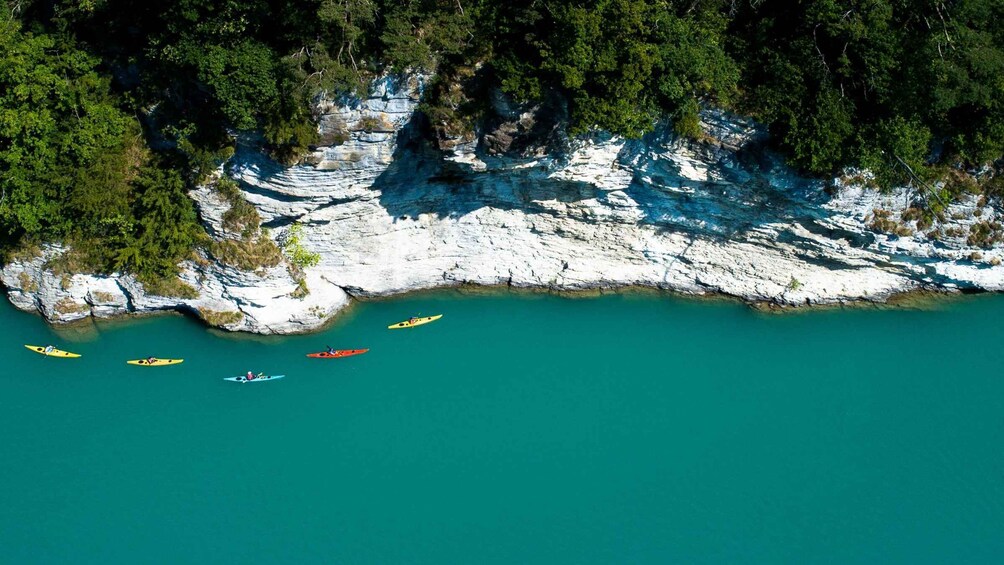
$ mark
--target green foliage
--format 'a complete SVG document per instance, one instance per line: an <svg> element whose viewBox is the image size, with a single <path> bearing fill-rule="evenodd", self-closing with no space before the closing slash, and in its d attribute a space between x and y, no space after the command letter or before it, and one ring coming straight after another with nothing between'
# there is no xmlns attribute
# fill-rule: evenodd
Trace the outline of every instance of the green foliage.
<svg viewBox="0 0 1004 565"><path fill-rule="evenodd" d="M999 0L970 0L950 2L919 0L813 0L796 3L743 2L730 25L734 38L730 52L743 70L744 108L769 123L783 147L791 152L794 164L813 173L829 174L848 164L872 167L883 186L925 178L935 142L943 147L942 157L976 165L998 159L1004 152L1004 30L1000 24L1004 3Z"/></svg>
<svg viewBox="0 0 1004 565"><path fill-rule="evenodd" d="M77 226L87 233L97 228L96 223L101 217L126 214L128 203L122 199L133 171L130 156L133 139L139 132L138 123L115 106L109 91L109 81L96 73L97 59L75 48L68 38L22 31L18 22L0 14L0 187L0 229L5 237L61 238L69 236Z"/></svg>
<svg viewBox="0 0 1004 565"><path fill-rule="evenodd" d="M116 268L139 273L164 277L175 274L177 270L176 264L188 254L202 235L192 201L186 195L184 180L178 172L159 168L148 167L143 170L135 183L137 197L134 208L135 228L131 234L123 235L125 242L117 252L114 259Z"/></svg>
<svg viewBox="0 0 1004 565"><path fill-rule="evenodd" d="M211 92L211 96L228 124L238 130L253 130L258 124L260 108L270 108L277 104L279 91L276 81L274 54L268 46L252 40L246 40L234 45L205 45L192 42L184 43L174 52L178 54L175 63L194 66L196 80Z"/></svg>
<svg viewBox="0 0 1004 565"><path fill-rule="evenodd" d="M401 71L407 69L433 71L437 69L440 60L461 58L469 50L476 47L474 43L474 17L479 11L479 2L468 2L466 12L460 2L444 2L436 0L405 0L397 2L385 2L383 7L384 21L380 37L384 57L394 69Z"/></svg>
<svg viewBox="0 0 1004 565"><path fill-rule="evenodd" d="M871 168L880 187L910 182L922 188L927 204L925 223L956 195L975 188L934 182L948 163L978 166L1000 160L1004 151L1004 0L806 0L794 2L715 0L305 0L168 0L154 4L126 0L58 0L8 3L0 13L0 243L6 251L23 242L64 241L87 251L74 263L98 270L124 269L148 277L168 277L201 237L186 190L207 181L234 152L236 132L259 132L272 156L288 165L300 161L320 139L311 103L318 97L365 93L372 79L384 72L418 69L434 73L421 107L441 135L471 136L496 87L521 102L565 101L572 133L598 128L636 138L665 118L681 136L701 139L699 108L710 104L749 114L768 124L774 140L795 166L813 174L830 175L849 165ZM261 235L254 209L241 199L232 201L224 223L240 236L215 250L240 265L269 264L282 258L269 238ZM996 179L978 188L991 195L1004 193Z"/></svg>
<svg viewBox="0 0 1004 565"><path fill-rule="evenodd" d="M295 78L295 70L289 67L287 61L280 70L284 74L278 86L279 94L274 111L265 116L262 130L266 141L274 157L285 164L290 165L300 160L308 151L311 145L319 141L318 128L309 109L310 105L304 91L299 88Z"/></svg>
<svg viewBox="0 0 1004 565"><path fill-rule="evenodd" d="M218 136L207 137L204 129L200 129L196 124L182 120L178 123L165 126L161 132L163 136L174 144L172 157L178 162L178 167L191 184L201 184L207 181L220 165L234 154L232 140Z"/></svg>
<svg viewBox="0 0 1004 565"><path fill-rule="evenodd" d="M932 139L931 131L918 120L908 120L900 116L880 121L863 132L864 139L860 151L860 163L875 173L876 181L880 187L888 187L905 184L919 180L926 182L933 180L932 170L928 167L926 161Z"/></svg>
<svg viewBox="0 0 1004 565"><path fill-rule="evenodd" d="M674 124L674 128L677 134L690 139L699 139L704 135L700 125L699 106L695 100L689 100L679 108Z"/></svg>
<svg viewBox="0 0 1004 565"><path fill-rule="evenodd" d="M222 263L245 271L254 271L262 268L273 267L281 263L283 257L280 249L270 237L268 231L261 228L261 219L256 209L244 199L236 182L223 176L213 185L219 194L231 205L222 217L223 228L227 233L228 237L220 241L213 241L208 247L209 252Z"/></svg>
<svg viewBox="0 0 1004 565"><path fill-rule="evenodd" d="M1004 3L996 0L971 1L953 2L944 7L934 3L922 3L922 13L931 17L941 16L933 30L924 35L924 43L919 47L925 56L922 81L927 88L919 88L917 104L929 104L932 127L948 135L954 150L967 162L980 163L998 159L1004 151L1004 30L1000 24L1004 13Z"/></svg>
<svg viewBox="0 0 1004 565"><path fill-rule="evenodd" d="M874 162L893 140L881 137L904 120L915 132L930 131L930 144L944 145L946 157L977 165L1004 155L1004 34L1000 25L1004 4L1001 0L808 0L796 3L720 0L571 0L498 2L486 0L313 0L301 3L284 0L175 0L141 8L132 0L61 0L48 21L43 10L30 10L32 25L79 36L118 74L130 104L143 111L153 109L150 134L173 143L177 165L196 183L230 154L229 131L261 130L274 157L288 164L298 161L318 139L310 102L318 93L364 92L370 79L386 69L435 71L447 84L432 88L423 109L453 132L471 129L460 122L477 115L484 81L498 86L520 100L539 101L556 92L568 100L572 132L598 127L632 137L650 130L658 119L669 116L680 134L699 138L698 108L709 103L746 111L769 123L778 143L790 153L794 165L814 173L829 174L845 165ZM102 119L101 108L91 108L93 133L79 146L84 157L93 153L87 142L110 143L123 129L116 119ZM22 209L24 226L45 225L55 205L47 198Z"/></svg>
<svg viewBox="0 0 1004 565"><path fill-rule="evenodd" d="M302 243L302 225L297 223L290 226L283 235L281 245L284 255L296 268L301 269L316 266L320 260L320 255L307 249Z"/></svg>
<svg viewBox="0 0 1004 565"><path fill-rule="evenodd" d="M140 128L135 118L120 109L110 91L109 80L97 74L98 60L79 50L68 37L23 32L15 20L1 19L0 24L0 156L0 192L0 225L8 238L61 239L77 245L75 269L124 269L138 273L173 274L177 260L189 251L200 231L183 181L177 172L158 168L143 145Z"/></svg>
<svg viewBox="0 0 1004 565"><path fill-rule="evenodd" d="M791 148L793 162L806 170L823 173L835 170L845 162L847 141L853 136L852 109L849 102L832 89L827 88L820 91L817 95L813 105L806 109L799 116L790 116L783 141Z"/></svg>
<svg viewBox="0 0 1004 565"><path fill-rule="evenodd" d="M717 9L702 6L683 14L667 8L666 3L647 0L595 0L591 2L564 2L549 6L546 12L511 4L494 7L494 16L503 23L504 37L496 39L496 68L503 89L520 99L538 99L548 89L561 89L571 101L572 132L582 132L595 126L634 138L650 130L663 113L677 114L680 125L692 126L696 101L713 97L726 104L735 92L738 70L725 52L720 40L728 20Z"/></svg>

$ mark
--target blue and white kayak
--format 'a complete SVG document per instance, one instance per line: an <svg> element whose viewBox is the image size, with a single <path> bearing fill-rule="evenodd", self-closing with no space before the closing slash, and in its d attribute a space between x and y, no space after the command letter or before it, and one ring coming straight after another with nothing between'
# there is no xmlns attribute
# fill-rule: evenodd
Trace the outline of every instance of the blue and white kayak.
<svg viewBox="0 0 1004 565"><path fill-rule="evenodd" d="M261 376L257 376L250 380L245 377L247 376L239 376L235 377L225 378L223 380L243 383L250 382L256 382L272 380L284 378L286 375L263 375Z"/></svg>

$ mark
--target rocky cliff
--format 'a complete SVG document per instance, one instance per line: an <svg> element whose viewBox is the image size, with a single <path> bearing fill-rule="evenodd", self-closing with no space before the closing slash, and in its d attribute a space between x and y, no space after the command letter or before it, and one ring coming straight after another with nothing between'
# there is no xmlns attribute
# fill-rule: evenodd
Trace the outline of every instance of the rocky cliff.
<svg viewBox="0 0 1004 565"><path fill-rule="evenodd" d="M682 142L663 128L641 140L628 141L600 133L573 140L564 135L555 104L523 109L495 99L496 119L471 136L436 143L416 110L422 87L421 77L379 80L368 99L319 102L321 134L327 145L318 148L303 165L286 168L267 158L248 141L220 171L237 181L243 198L254 206L269 237L280 240L294 222L303 226L302 246L320 254L320 263L301 271L283 264L244 271L204 255L183 263L181 279L195 291L190 299L155 296L128 275L57 275L50 266L64 249L49 245L37 256L15 260L0 271L11 301L19 308L38 311L53 322L170 309L196 311L212 325L266 334L313 330L357 297L384 296L427 288L472 284L572 290L642 285L693 294L716 293L781 305L829 304L860 300L883 301L894 294L914 290L1004 289L1004 252L998 247L976 248L1001 230L996 208L974 197L952 204L941 223L928 227L910 211L917 194L906 188L884 196L861 186L867 175L832 183L798 177L762 146L763 135L753 123L712 111L703 113L704 142ZM209 185L192 193L210 235L220 241L228 237L223 216L230 204Z"/></svg>

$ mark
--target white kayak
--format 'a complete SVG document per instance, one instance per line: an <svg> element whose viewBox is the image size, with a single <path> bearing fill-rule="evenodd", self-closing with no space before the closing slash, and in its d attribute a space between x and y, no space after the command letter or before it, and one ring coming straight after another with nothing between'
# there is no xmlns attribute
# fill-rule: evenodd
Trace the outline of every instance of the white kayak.
<svg viewBox="0 0 1004 565"><path fill-rule="evenodd" d="M225 378L223 380L243 383L250 382L256 382L272 380L284 378L286 375L261 375L249 380L244 376L239 376L235 377Z"/></svg>

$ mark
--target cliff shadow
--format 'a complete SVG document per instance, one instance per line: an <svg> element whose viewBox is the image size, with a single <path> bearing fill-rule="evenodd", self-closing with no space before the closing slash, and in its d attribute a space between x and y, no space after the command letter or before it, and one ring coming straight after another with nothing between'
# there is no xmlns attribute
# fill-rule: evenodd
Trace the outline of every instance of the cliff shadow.
<svg viewBox="0 0 1004 565"><path fill-rule="evenodd" d="M660 131L627 144L622 152L622 159L628 160L633 173L633 180L624 192L644 214L644 222L662 231L682 231L714 238L733 238L767 224L799 222L811 225L829 214L822 205L830 198L824 193L822 181L802 177L785 165L780 157L757 142L737 152L723 150L707 144L682 143L674 139L670 132Z"/></svg>
<svg viewBox="0 0 1004 565"><path fill-rule="evenodd" d="M418 115L400 131L392 162L374 181L372 188L380 192L379 202L394 219L408 219L431 213L438 218L456 218L484 208L525 211L529 213L556 214L553 209L541 203L546 202L574 203L598 197L602 192L590 183L552 180L534 168L520 169L509 168L485 171L473 170L469 164L450 161L447 154L433 146L426 136L423 119Z"/></svg>
<svg viewBox="0 0 1004 565"><path fill-rule="evenodd" d="M779 242L787 243L809 255L821 245L804 232L829 240L843 240L855 247L866 247L876 242L873 234L842 229L825 220L834 214L824 206L830 199L821 180L803 177L786 165L781 157L759 143L738 151L723 150L708 144L680 143L670 131L662 129L639 140L624 143L613 165L630 175L631 180L624 189L604 190L590 183L550 178L546 165L512 166L520 161L486 155L479 149L477 155L489 168L479 172L466 163L450 162L447 154L431 145L419 118L400 132L392 163L372 184L379 193L379 202L396 221L431 214L440 219L460 217L481 209L518 210L531 214L559 216L586 223L626 223L650 225L660 234L674 233L720 241L741 241L759 228L770 225Z"/></svg>

